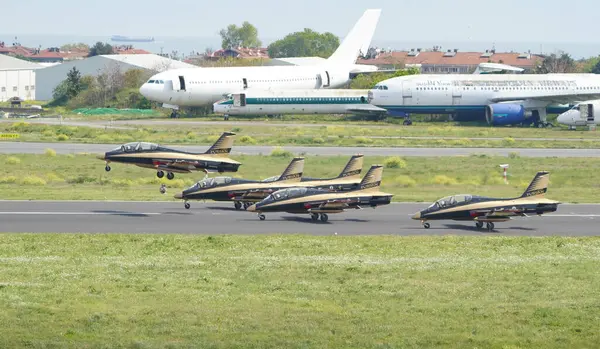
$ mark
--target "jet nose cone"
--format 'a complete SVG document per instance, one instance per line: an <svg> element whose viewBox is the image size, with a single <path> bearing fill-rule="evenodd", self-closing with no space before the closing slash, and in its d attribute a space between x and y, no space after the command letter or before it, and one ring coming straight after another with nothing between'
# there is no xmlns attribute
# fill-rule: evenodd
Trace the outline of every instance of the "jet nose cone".
<svg viewBox="0 0 600 349"><path fill-rule="evenodd" d="M417 220L421 219L421 212L416 212L418 213L415 213L412 217L413 220Z"/></svg>
<svg viewBox="0 0 600 349"><path fill-rule="evenodd" d="M174 195L174 198L178 199L182 199L183 197L183 193L178 193Z"/></svg>
<svg viewBox="0 0 600 349"><path fill-rule="evenodd" d="M106 159L105 154L99 154L101 155L97 155L97 158L101 160L105 160Z"/></svg>
<svg viewBox="0 0 600 349"><path fill-rule="evenodd" d="M256 204L254 204L250 206L247 209L247 211L254 212L256 211Z"/></svg>

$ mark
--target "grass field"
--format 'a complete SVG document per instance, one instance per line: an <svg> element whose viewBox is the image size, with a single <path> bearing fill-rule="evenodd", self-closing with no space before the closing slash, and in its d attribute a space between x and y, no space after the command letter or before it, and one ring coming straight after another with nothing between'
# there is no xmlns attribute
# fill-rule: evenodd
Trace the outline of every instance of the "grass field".
<svg viewBox="0 0 600 349"><path fill-rule="evenodd" d="M145 141L166 144L187 144L208 145L214 142L222 132L232 131L238 134L234 145L267 145L340 146L371 146L376 147L387 146L410 147L503 147L526 148L600 148L600 137L597 132L581 131L570 131L563 129L505 128L444 126L397 126L353 125L289 126L283 127L273 124L263 123L255 126L244 125L239 127L228 125L168 125L162 124L138 126L130 125L131 129L98 128L75 126L47 125L23 122L8 123L3 121L0 125L0 133L19 134L20 138L14 141L101 143L119 144L135 141ZM445 137L451 139L439 139Z"/></svg>
<svg viewBox="0 0 600 349"><path fill-rule="evenodd" d="M363 175L373 163L386 165L383 176L382 190L395 194L393 201L421 201L430 202L447 195L467 193L500 197L518 196L523 192L537 171L546 170L551 172L549 194L550 198L565 202L582 203L599 202L598 191L600 184L594 174L600 172L600 158L520 158L517 153L508 158L479 155L460 157L423 158L419 157L398 158L394 157L364 157ZM8 199L99 200L173 200L173 194L203 178L204 173L177 174L174 180L158 179L154 170L114 163L110 172L104 172L104 162L96 158L95 154L79 155L57 155L50 150L46 155L21 154L9 155L0 155L0 163L6 171L0 177L0 198ZM261 179L280 174L292 158L288 153L276 151L273 155L232 157L244 164L234 176L252 179ZM304 176L328 179L337 176L350 157L340 156L307 156L305 162ZM509 185L503 182L500 164L509 163ZM167 196L160 194L158 188L160 183L165 183L170 188Z"/></svg>
<svg viewBox="0 0 600 349"><path fill-rule="evenodd" d="M397 348L595 348L600 342L600 303L597 292L600 287L600 238L402 237L229 236L18 234L3 234L0 240L0 346L6 348Z"/></svg>

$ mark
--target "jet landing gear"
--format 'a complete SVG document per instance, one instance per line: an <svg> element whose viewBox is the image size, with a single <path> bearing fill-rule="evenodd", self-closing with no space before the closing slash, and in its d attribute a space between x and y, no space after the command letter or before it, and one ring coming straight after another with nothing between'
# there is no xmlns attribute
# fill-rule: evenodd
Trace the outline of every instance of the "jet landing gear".
<svg viewBox="0 0 600 349"><path fill-rule="evenodd" d="M167 179L171 180L174 179L175 175L171 172L168 172L167 175ZM162 170L158 171L157 172L157 177L159 178L163 178L165 174Z"/></svg>
<svg viewBox="0 0 600 349"><path fill-rule="evenodd" d="M319 219L319 217L322 222L327 222L328 220L328 215L326 214L322 214L312 213L311 216L312 221L318 221Z"/></svg>
<svg viewBox="0 0 600 349"><path fill-rule="evenodd" d="M430 227L430 224L424 221L421 221L421 224L422 222L424 228L427 229L431 228Z"/></svg>
<svg viewBox="0 0 600 349"><path fill-rule="evenodd" d="M242 206L242 203L238 201L237 200L234 204L234 206L236 210L240 210Z"/></svg>
<svg viewBox="0 0 600 349"><path fill-rule="evenodd" d="M184 205L185 209L190 209L191 205L190 204L187 200L185 200Z"/></svg>
<svg viewBox="0 0 600 349"><path fill-rule="evenodd" d="M106 172L110 172L111 168L108 162L106 162L105 169Z"/></svg>
<svg viewBox="0 0 600 349"><path fill-rule="evenodd" d="M488 232L492 232L494 230L495 226L493 222L487 222L486 224L486 228ZM484 222L477 221L475 224L478 229L482 229L484 224Z"/></svg>

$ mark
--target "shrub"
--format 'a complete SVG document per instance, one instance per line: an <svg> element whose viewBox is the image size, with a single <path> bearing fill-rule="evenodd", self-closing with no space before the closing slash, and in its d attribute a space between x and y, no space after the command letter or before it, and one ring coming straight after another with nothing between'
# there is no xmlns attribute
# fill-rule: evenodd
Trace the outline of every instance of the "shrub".
<svg viewBox="0 0 600 349"><path fill-rule="evenodd" d="M406 166L407 166L405 161L399 157L390 157L384 160L384 166L387 168L406 168Z"/></svg>
<svg viewBox="0 0 600 349"><path fill-rule="evenodd" d="M515 140L513 138L509 137L505 138L504 139L502 142L503 145L506 146L511 146L515 144Z"/></svg>
<svg viewBox="0 0 600 349"><path fill-rule="evenodd" d="M314 137L312 140L313 143L317 144L321 144L325 142L325 140L323 138L319 137Z"/></svg>
<svg viewBox="0 0 600 349"><path fill-rule="evenodd" d="M369 138L367 138L363 136L360 136L355 138L358 144L369 144L373 142L373 140Z"/></svg>
<svg viewBox="0 0 600 349"><path fill-rule="evenodd" d="M413 187L416 185L416 181L410 177L402 175L395 178L395 183L402 187Z"/></svg>
<svg viewBox="0 0 600 349"><path fill-rule="evenodd" d="M256 144L256 140L249 136L245 135L241 137L239 141L242 143L249 144Z"/></svg>
<svg viewBox="0 0 600 349"><path fill-rule="evenodd" d="M57 140L60 141L64 141L69 140L69 137L67 135L63 134L60 134L57 136Z"/></svg>
<svg viewBox="0 0 600 349"><path fill-rule="evenodd" d="M17 179L15 176L9 176L7 177L0 177L0 184L5 184L16 183Z"/></svg>
<svg viewBox="0 0 600 349"><path fill-rule="evenodd" d="M521 157L519 156L521 155L517 152L511 152L508 154L509 158L514 159Z"/></svg>
<svg viewBox="0 0 600 349"><path fill-rule="evenodd" d="M48 173L46 176L47 181L52 182L63 182L64 180L54 173Z"/></svg>
<svg viewBox="0 0 600 349"><path fill-rule="evenodd" d="M22 179L22 184L27 185L43 186L46 185L46 181L43 179L36 176L27 176Z"/></svg>
<svg viewBox="0 0 600 349"><path fill-rule="evenodd" d="M56 155L56 151L50 148L47 148L45 151L45 155L49 157L55 157Z"/></svg>
<svg viewBox="0 0 600 349"><path fill-rule="evenodd" d="M289 151L285 150L279 147L277 147L271 152L270 156L277 157L291 157L294 155Z"/></svg>
<svg viewBox="0 0 600 349"><path fill-rule="evenodd" d="M11 165L16 165L21 163L20 159L15 157L8 157L6 160L6 164Z"/></svg>
<svg viewBox="0 0 600 349"><path fill-rule="evenodd" d="M242 129L238 127L234 127L231 132L236 133L238 133L242 131Z"/></svg>
<svg viewBox="0 0 600 349"><path fill-rule="evenodd" d="M454 185L458 184L457 180L453 178L443 175L438 175L434 177L434 182L435 184L444 185Z"/></svg>

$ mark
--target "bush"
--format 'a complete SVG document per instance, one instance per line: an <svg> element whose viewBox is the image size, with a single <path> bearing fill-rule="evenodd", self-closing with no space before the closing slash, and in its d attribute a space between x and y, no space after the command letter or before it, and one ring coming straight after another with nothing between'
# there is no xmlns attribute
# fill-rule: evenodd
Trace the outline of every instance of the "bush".
<svg viewBox="0 0 600 349"><path fill-rule="evenodd" d="M513 138L509 137L505 138L502 142L503 146L513 146L515 144L515 140Z"/></svg>
<svg viewBox="0 0 600 349"><path fill-rule="evenodd" d="M402 187L413 187L416 185L416 181L410 177L402 175L395 178L395 183Z"/></svg>
<svg viewBox="0 0 600 349"><path fill-rule="evenodd" d="M7 177L0 177L0 184L9 184L16 183L17 179L15 176L9 176Z"/></svg>
<svg viewBox="0 0 600 349"><path fill-rule="evenodd" d="M521 155L517 152L511 152L508 154L509 158L514 159L521 157L519 156Z"/></svg>
<svg viewBox="0 0 600 349"><path fill-rule="evenodd" d="M325 140L323 138L319 137L314 137L312 140L313 143L317 144L321 144L325 143Z"/></svg>
<svg viewBox="0 0 600 349"><path fill-rule="evenodd" d="M384 160L384 166L387 168L406 168L406 166L407 166L405 161L399 157L390 157Z"/></svg>
<svg viewBox="0 0 600 349"><path fill-rule="evenodd" d="M454 185L458 184L457 180L453 178L443 175L438 175L434 177L434 182L435 184L444 185Z"/></svg>
<svg viewBox="0 0 600 349"><path fill-rule="evenodd" d="M21 163L20 159L15 157L8 157L6 160L6 164L11 165L16 165Z"/></svg>
<svg viewBox="0 0 600 349"><path fill-rule="evenodd" d="M55 157L56 155L56 151L50 148L47 148L45 151L45 155L49 157Z"/></svg>
<svg viewBox="0 0 600 349"><path fill-rule="evenodd" d="M241 137L239 141L242 143L249 144L256 144L256 140L249 136L245 135Z"/></svg>
<svg viewBox="0 0 600 349"><path fill-rule="evenodd" d="M22 179L22 184L25 185L45 186L46 185L46 181L43 179L36 176L27 176Z"/></svg>
<svg viewBox="0 0 600 349"><path fill-rule="evenodd" d="M271 152L270 156L277 157L291 157L294 155L289 151L285 150L279 147L277 147Z"/></svg>
<svg viewBox="0 0 600 349"><path fill-rule="evenodd" d="M363 137L365 136L360 136L355 138L358 144L369 144L373 142L373 140L369 138Z"/></svg>
<svg viewBox="0 0 600 349"><path fill-rule="evenodd" d="M46 176L47 181L52 182L63 182L64 180L54 173L48 173Z"/></svg>
<svg viewBox="0 0 600 349"><path fill-rule="evenodd" d="M57 140L60 141L64 141L69 140L69 137L67 135L63 134L60 134L57 136Z"/></svg>

